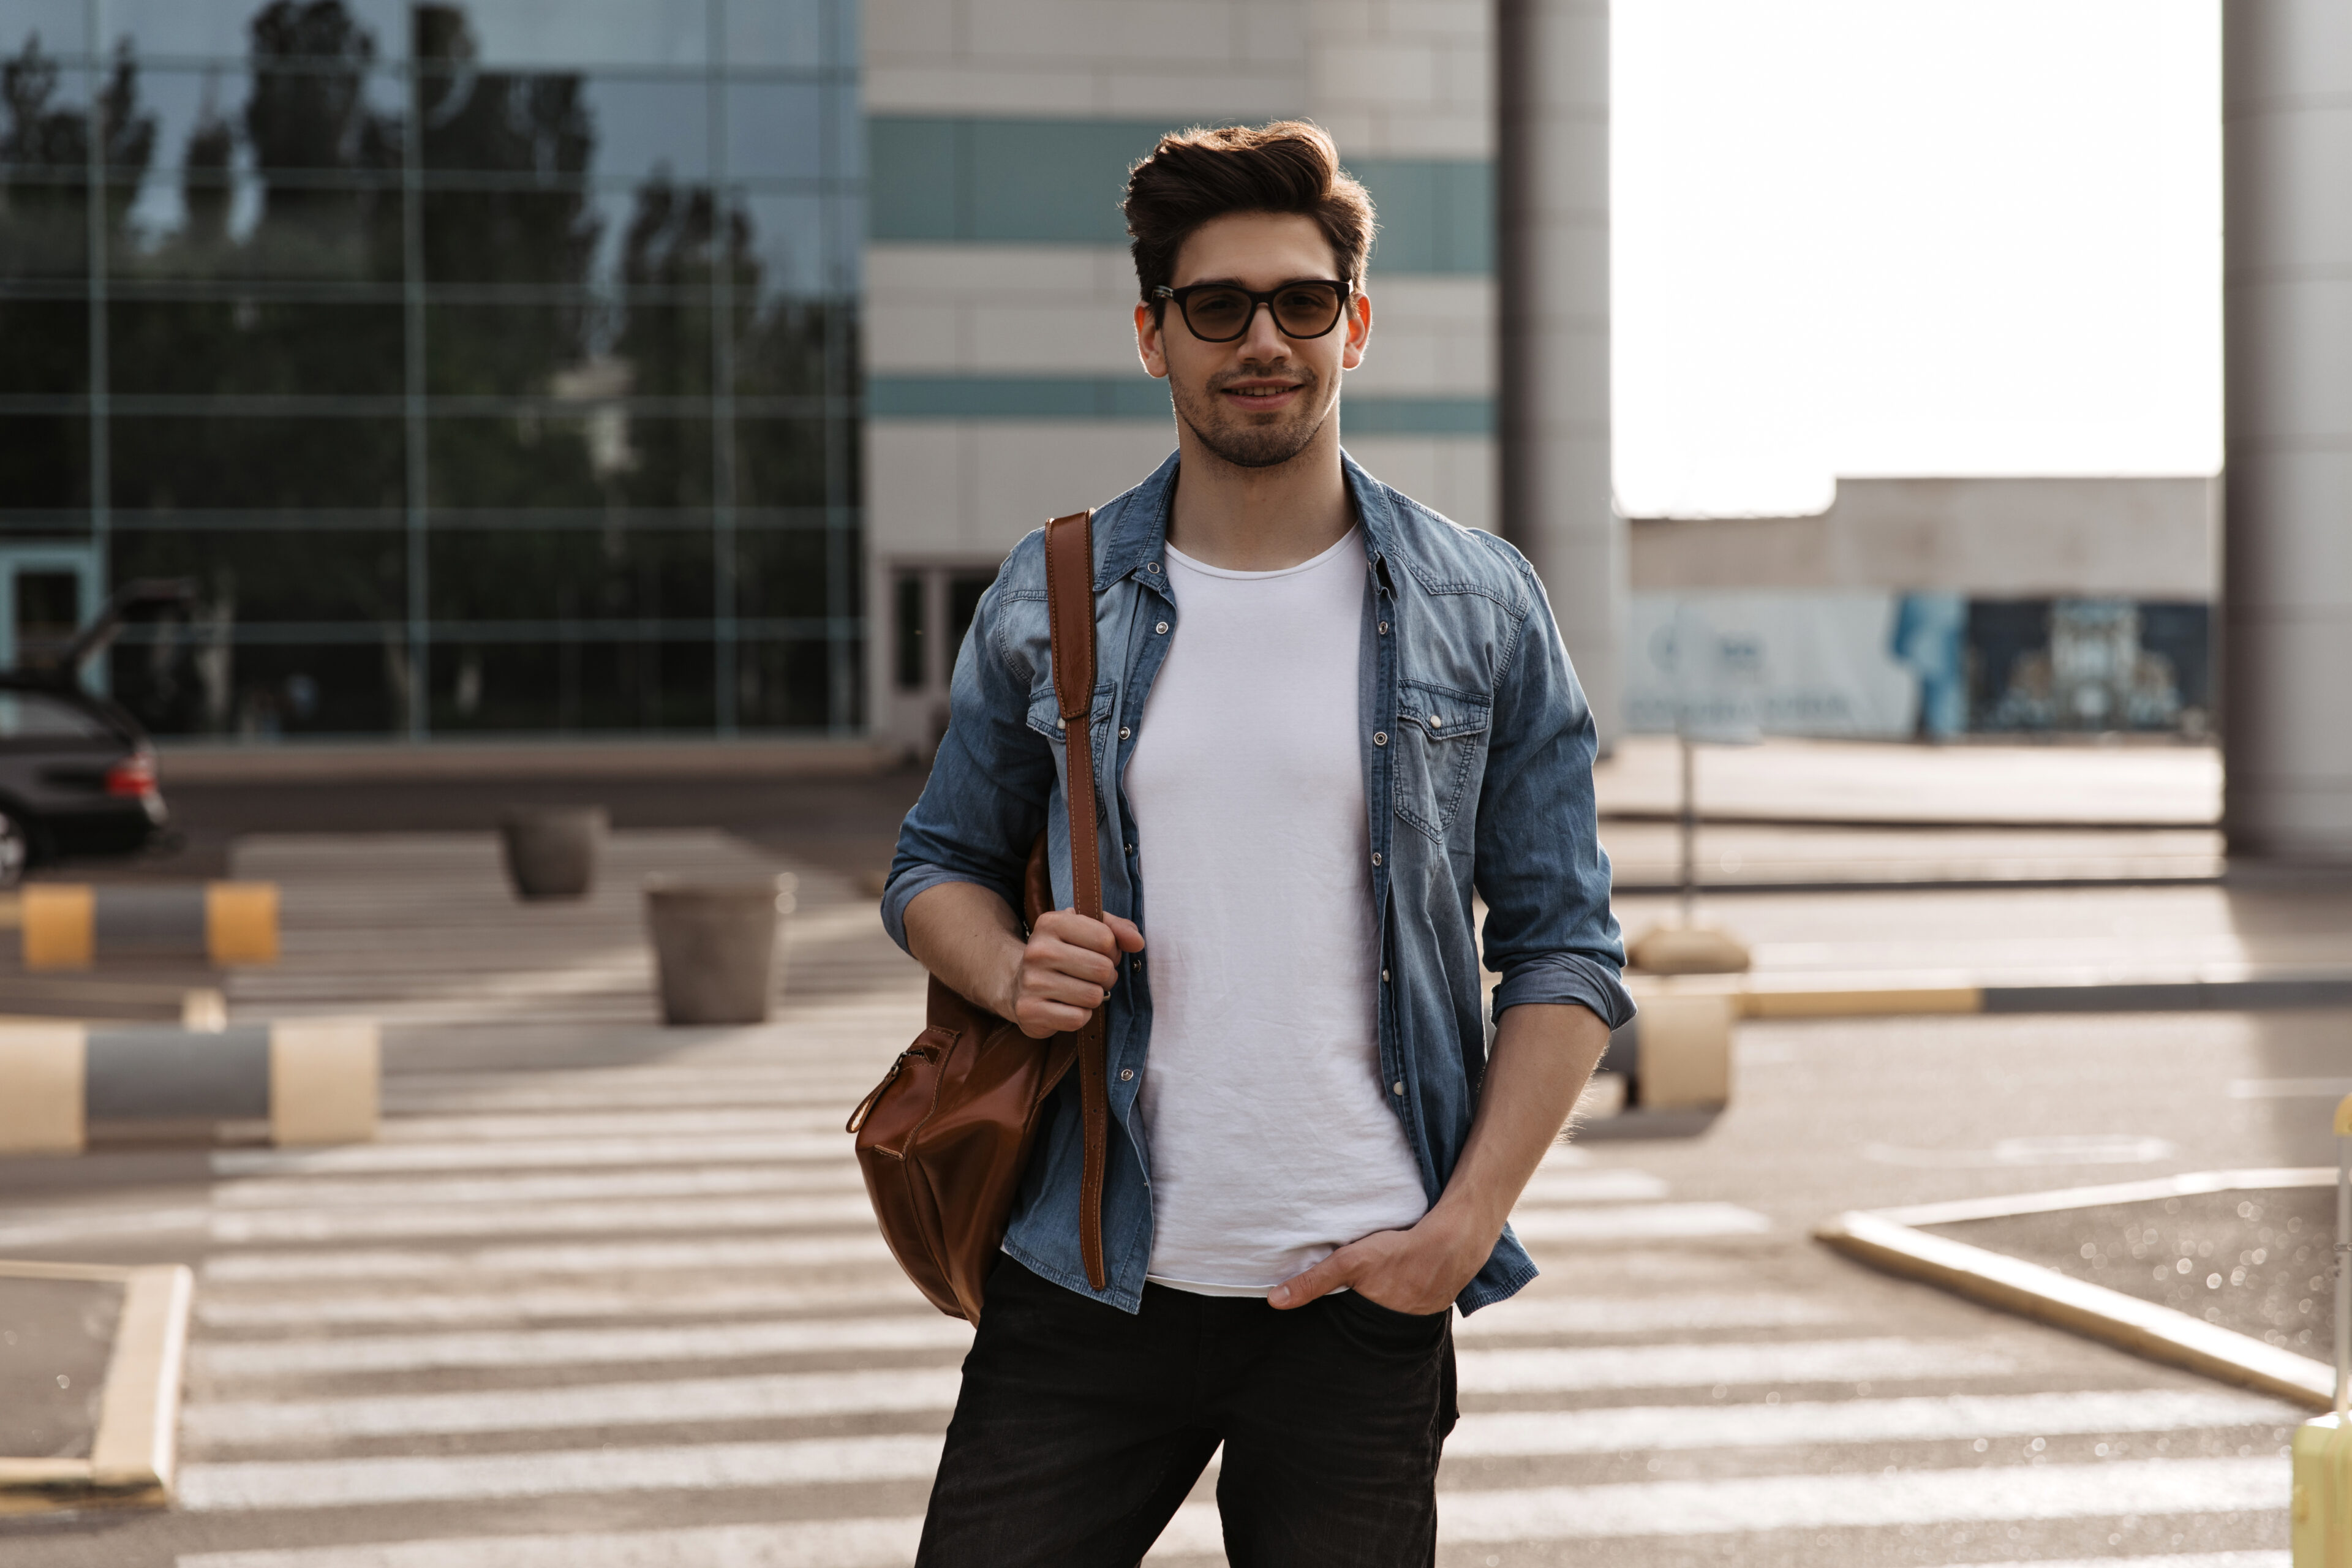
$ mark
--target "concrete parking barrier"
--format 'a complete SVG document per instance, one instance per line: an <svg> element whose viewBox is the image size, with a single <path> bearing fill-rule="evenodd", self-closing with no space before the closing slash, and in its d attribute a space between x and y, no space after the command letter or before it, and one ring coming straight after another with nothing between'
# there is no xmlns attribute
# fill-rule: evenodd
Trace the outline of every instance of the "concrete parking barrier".
<svg viewBox="0 0 2352 1568"><path fill-rule="evenodd" d="M39 883L24 888L19 907L23 963L29 970L87 968L102 959L124 957L195 957L224 966L275 963L279 953L278 889L273 882L215 881L203 884L100 886Z"/></svg>
<svg viewBox="0 0 2352 1568"><path fill-rule="evenodd" d="M374 1137L379 1106L380 1045L377 1026L364 1022L283 1022L231 1026L209 1032L170 1027L68 1023L0 1025L0 1153L76 1152L86 1146L90 1125L267 1120L273 1143L294 1146L367 1141Z"/></svg>
<svg viewBox="0 0 2352 1568"><path fill-rule="evenodd" d="M1613 1032L1599 1070L1622 1074L1628 1082L1627 1103L1644 1110L1717 1109L1729 1104L1731 1090L1731 1047L1737 1009L1735 997L1721 993L1643 994L1637 1016Z"/></svg>

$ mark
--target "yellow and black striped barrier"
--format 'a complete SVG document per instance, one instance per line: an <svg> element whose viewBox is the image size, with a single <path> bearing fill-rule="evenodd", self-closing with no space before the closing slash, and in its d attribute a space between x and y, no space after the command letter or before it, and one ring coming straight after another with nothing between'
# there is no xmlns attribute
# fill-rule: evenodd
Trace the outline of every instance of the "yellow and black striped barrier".
<svg viewBox="0 0 2352 1568"><path fill-rule="evenodd" d="M0 1153L77 1152L87 1146L91 1126L267 1121L272 1142L284 1146L371 1141L377 1126L381 1069L379 1031L372 1022L298 1022L235 1026L209 1032L167 1026L26 1022L0 1026Z"/></svg>
<svg viewBox="0 0 2352 1568"><path fill-rule="evenodd" d="M202 959L220 967L275 963L279 954L278 889L273 882L215 881L203 884L96 886L58 883L33 883L23 888L18 901L22 959L27 970L87 969L103 959L170 957Z"/></svg>

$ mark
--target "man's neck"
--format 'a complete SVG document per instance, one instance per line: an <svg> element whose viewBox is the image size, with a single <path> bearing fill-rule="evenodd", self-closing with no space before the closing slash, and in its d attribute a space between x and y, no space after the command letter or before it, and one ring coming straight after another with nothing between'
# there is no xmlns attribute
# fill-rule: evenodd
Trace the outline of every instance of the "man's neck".
<svg viewBox="0 0 2352 1568"><path fill-rule="evenodd" d="M1202 563L1231 571L1279 571L1315 558L1345 536L1355 521L1341 462L1335 415L1307 446L1286 462L1268 468L1239 468L1211 452L1179 421L1181 463L1168 534L1169 543Z"/></svg>

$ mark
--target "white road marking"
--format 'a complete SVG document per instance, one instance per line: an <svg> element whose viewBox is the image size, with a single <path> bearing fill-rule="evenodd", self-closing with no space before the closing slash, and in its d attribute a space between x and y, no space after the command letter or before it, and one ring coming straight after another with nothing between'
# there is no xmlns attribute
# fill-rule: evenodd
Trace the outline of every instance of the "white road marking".
<svg viewBox="0 0 2352 1568"><path fill-rule="evenodd" d="M1507 1350L1465 1349L1457 1353L1459 1386L1465 1393L1523 1393L1658 1387L1829 1383L2001 1375L2016 1370L2010 1355L1956 1341L1865 1338L1773 1343L1675 1343L1643 1346Z"/></svg>
<svg viewBox="0 0 2352 1568"><path fill-rule="evenodd" d="M1669 1186L1662 1180L1641 1171L1618 1168L1591 1168L1577 1170L1539 1168L1520 1195L1521 1205L1572 1204L1607 1202L1637 1202L1662 1199L1668 1195Z"/></svg>
<svg viewBox="0 0 2352 1568"><path fill-rule="evenodd" d="M1456 1340L1472 1342L1501 1338L1542 1335L1629 1335L1713 1330L1817 1326L1844 1321L1847 1315L1827 1301L1785 1295L1721 1295L1686 1294L1612 1298L1536 1296L1523 1293L1455 1322Z"/></svg>
<svg viewBox="0 0 2352 1568"><path fill-rule="evenodd" d="M538 1140L502 1144L483 1142L370 1144L309 1150L225 1150L211 1155L212 1173L220 1177L287 1174L353 1175L455 1170L541 1169L800 1161L855 1169L850 1138L837 1133L725 1137L629 1137Z"/></svg>
<svg viewBox="0 0 2352 1568"><path fill-rule="evenodd" d="M194 1303L197 1320L209 1327L236 1330L387 1326L406 1328L510 1321L531 1322L586 1318L744 1316L866 1306L879 1310L933 1311L896 1272L866 1280L799 1286L715 1282L707 1276L641 1276L615 1281L612 1288L518 1289L462 1293L369 1291L359 1295L288 1297L278 1290L249 1298L226 1293L214 1279Z"/></svg>
<svg viewBox="0 0 2352 1568"><path fill-rule="evenodd" d="M1769 1219L1755 1211L1727 1203L1696 1202L1611 1206L1519 1209L1511 1215L1512 1229L1525 1242L1589 1242L1691 1238L1765 1234L1772 1228Z"/></svg>
<svg viewBox="0 0 2352 1568"><path fill-rule="evenodd" d="M2303 1078L2299 1079L2242 1079L2230 1081L2227 1091L2231 1098L2242 1100L2313 1098L2319 1099L2338 1099L2352 1092L2352 1078Z"/></svg>
<svg viewBox="0 0 2352 1568"><path fill-rule="evenodd" d="M908 1436L636 1448L607 1448L457 1457L374 1457L360 1459L266 1461L184 1465L178 1473L177 1505L188 1512L275 1510L650 1490L715 1490L929 1478L936 1470L942 1441L939 1436Z"/></svg>
<svg viewBox="0 0 2352 1568"><path fill-rule="evenodd" d="M341 1241L379 1238L581 1233L763 1231L802 1226L861 1227L877 1236L870 1202L862 1191L752 1199L677 1199L559 1205L457 1205L436 1208L303 1208L231 1210L212 1215L209 1228L214 1240L226 1245Z"/></svg>
<svg viewBox="0 0 2352 1568"><path fill-rule="evenodd" d="M410 1279L500 1274L596 1274L635 1269L741 1268L893 1261L878 1233L870 1231L835 1236L734 1238L709 1241L520 1245L457 1251L382 1249L216 1255L200 1265L200 1276L207 1280L247 1282L312 1279Z"/></svg>
<svg viewBox="0 0 2352 1568"><path fill-rule="evenodd" d="M1713 1479L1707 1480L1454 1492L1441 1508L1440 1540L1483 1542L1675 1536L1989 1521L2040 1521L2137 1515L2179 1516L2283 1512L2288 1504L2289 1479L2282 1462L2268 1456L2255 1458L2114 1461L2087 1465L1979 1466L1958 1469Z"/></svg>
<svg viewBox="0 0 2352 1568"><path fill-rule="evenodd" d="M804 1133L809 1130L806 1117L764 1109L739 1110L719 1108L700 1110L466 1116L458 1115L389 1119L379 1134L385 1142L499 1142L563 1138L676 1136L747 1136ZM832 1123L834 1146L847 1149L851 1140L841 1129L856 1100L842 1106L841 1118Z"/></svg>
<svg viewBox="0 0 2352 1568"><path fill-rule="evenodd" d="M856 1351L941 1351L961 1353L970 1348L973 1330L963 1321L935 1313L637 1329L530 1331L499 1333L376 1336L197 1344L190 1352L192 1366L208 1375L225 1378L420 1371L448 1368L577 1365L747 1359L781 1355Z"/></svg>
<svg viewBox="0 0 2352 1568"><path fill-rule="evenodd" d="M697 1168L523 1175L360 1180L295 1177L247 1178L215 1184L211 1195L215 1208L280 1208L306 1205L335 1207L408 1207L451 1204L509 1204L798 1192L863 1192L863 1179L856 1164L845 1162L818 1164L744 1163Z"/></svg>
<svg viewBox="0 0 2352 1568"><path fill-rule="evenodd" d="M1699 1411L1688 1405L1465 1414L1445 1443L1445 1458L1699 1449L1854 1443L1919 1442L2084 1434L2168 1432L2202 1428L2300 1424L2302 1414L2277 1401L2224 1391L2147 1391L1958 1396L1811 1403L1718 1405Z"/></svg>
<svg viewBox="0 0 2352 1568"><path fill-rule="evenodd" d="M194 1403L183 1411L184 1430L191 1443L244 1447L399 1436L572 1430L721 1420L790 1419L853 1414L946 1412L953 1407L961 1382L958 1368L941 1368L783 1374L321 1400Z"/></svg>
<svg viewBox="0 0 2352 1568"><path fill-rule="evenodd" d="M788 1524L723 1525L630 1532L509 1536L284 1550L251 1550L181 1555L174 1568L903 1568L916 1554L923 1521L919 1518L823 1520Z"/></svg>

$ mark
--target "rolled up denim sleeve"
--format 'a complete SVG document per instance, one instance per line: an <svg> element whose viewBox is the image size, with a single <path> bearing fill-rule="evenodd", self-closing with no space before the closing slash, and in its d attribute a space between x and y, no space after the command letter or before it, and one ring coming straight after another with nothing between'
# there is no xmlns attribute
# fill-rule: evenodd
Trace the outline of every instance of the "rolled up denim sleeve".
<svg viewBox="0 0 2352 1568"><path fill-rule="evenodd" d="M1597 732L1542 588L1530 567L1517 560L1532 602L1511 658L1498 677L1475 844L1475 880L1488 910L1482 936L1485 963L1502 976L1492 999L1494 1014L1528 1004L1577 1004L1591 1010L1613 1029L1632 1018L1635 1005L1620 979L1625 955L1610 905L1611 868L1598 838L1592 769Z"/></svg>
<svg viewBox="0 0 2352 1568"><path fill-rule="evenodd" d="M905 910L918 895L946 881L971 882L997 892L1017 911L1030 848L1045 826L1056 773L1050 746L1026 721L1031 677L1003 647L1003 623L1009 605L1033 595L1020 585L1024 553L1043 548L1035 535L1016 550L981 602L957 659L951 681L950 720L922 795L903 822L881 907L886 930L903 950L907 945Z"/></svg>

